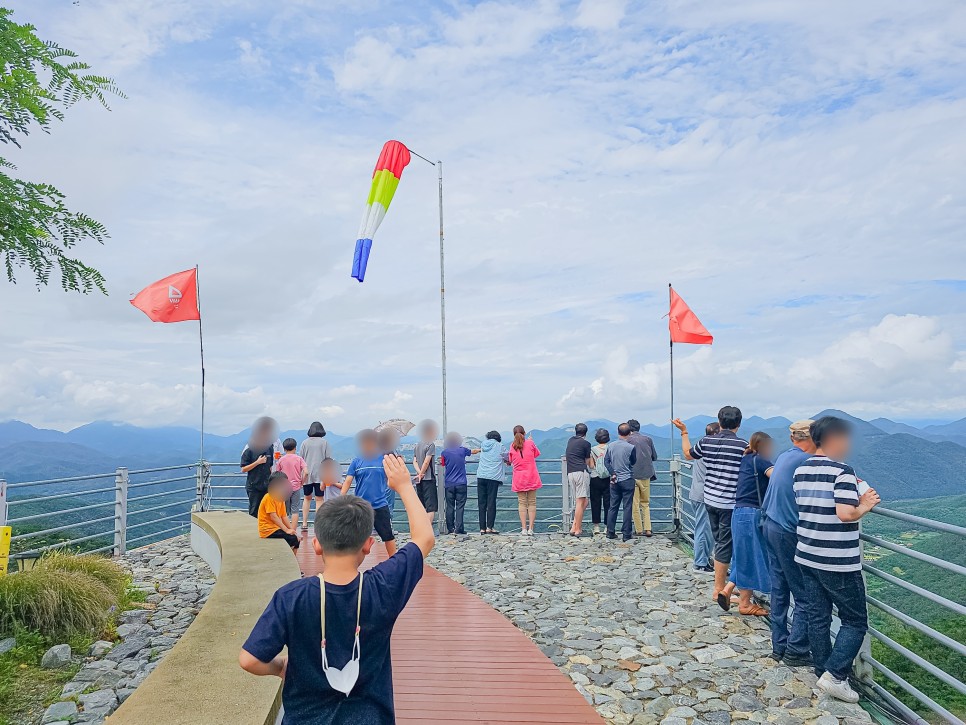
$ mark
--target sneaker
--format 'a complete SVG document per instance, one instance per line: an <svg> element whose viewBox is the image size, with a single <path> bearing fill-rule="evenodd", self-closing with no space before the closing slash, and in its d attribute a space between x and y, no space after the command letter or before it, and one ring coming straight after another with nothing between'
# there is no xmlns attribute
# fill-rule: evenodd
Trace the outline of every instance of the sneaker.
<svg viewBox="0 0 966 725"><path fill-rule="evenodd" d="M534 537L534 529L532 528L530 529L529 530L528 535L532 537L533 535Z"/></svg>
<svg viewBox="0 0 966 725"><path fill-rule="evenodd" d="M768 658L776 662L781 662L784 654L773 651L768 656Z"/></svg>
<svg viewBox="0 0 966 725"><path fill-rule="evenodd" d="M714 568L710 565L705 565L703 566L697 566L693 567L694 573L714 573Z"/></svg>
<svg viewBox="0 0 966 725"><path fill-rule="evenodd" d="M793 667L813 667L813 662L812 657L807 653L803 655L799 655L786 653L781 659L786 666Z"/></svg>
<svg viewBox="0 0 966 725"><path fill-rule="evenodd" d="M593 530L593 534L598 535L601 533L599 525L594 525Z"/></svg>
<svg viewBox="0 0 966 725"><path fill-rule="evenodd" d="M826 671L818 680L817 687L824 692L837 699L850 703L857 703L860 699L858 694L852 689L847 680L838 680Z"/></svg>

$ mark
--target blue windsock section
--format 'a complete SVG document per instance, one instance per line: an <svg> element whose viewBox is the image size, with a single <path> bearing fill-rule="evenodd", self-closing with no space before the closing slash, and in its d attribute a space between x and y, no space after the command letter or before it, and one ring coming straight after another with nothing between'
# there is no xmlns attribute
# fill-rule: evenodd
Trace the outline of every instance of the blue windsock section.
<svg viewBox="0 0 966 725"><path fill-rule="evenodd" d="M352 274L351 276L356 279L361 283L364 281L368 259L370 254L372 243L372 239L358 239L356 243L353 261Z"/></svg>

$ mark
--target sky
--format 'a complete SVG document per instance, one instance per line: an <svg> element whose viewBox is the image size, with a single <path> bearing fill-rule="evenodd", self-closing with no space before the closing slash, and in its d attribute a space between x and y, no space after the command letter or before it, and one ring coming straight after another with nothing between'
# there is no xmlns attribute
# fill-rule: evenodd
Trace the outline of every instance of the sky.
<svg viewBox="0 0 966 725"><path fill-rule="evenodd" d="M444 167L449 426L470 433L512 426L542 427L589 418L667 420L669 392L667 284L676 288L716 338L712 346L675 346L675 412L686 417L735 403L751 414L799 417L833 406L866 418L949 420L966 416L966 5L960 2L735 0L731 3L583 1L398 3L378 0L321 3L299 0L11 0L14 14L115 80L128 98L72 107L64 122L3 153L22 177L54 183L71 204L107 225L111 239L75 251L106 276L109 296L65 294L55 282L39 292L25 269L14 286L0 281L0 416L64 430L97 418L150 426L199 424L198 328L192 323L155 325L127 303L131 295L158 277L200 265L210 430L236 432L260 414L273 414L286 429L317 419L343 433L398 415L417 420L441 415L437 171L414 157L378 232L364 285L350 279L351 257L374 163L384 141L394 138Z"/></svg>

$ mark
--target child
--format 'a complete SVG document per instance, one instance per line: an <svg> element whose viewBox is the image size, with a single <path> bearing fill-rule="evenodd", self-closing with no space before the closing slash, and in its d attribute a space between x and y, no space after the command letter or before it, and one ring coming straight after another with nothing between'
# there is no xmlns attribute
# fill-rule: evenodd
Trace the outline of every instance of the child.
<svg viewBox="0 0 966 725"><path fill-rule="evenodd" d="M341 473L339 464L333 458L326 458L322 461L320 479L321 479L322 497L322 502L333 500L341 496ZM318 503L317 505L316 514L318 513Z"/></svg>
<svg viewBox="0 0 966 725"><path fill-rule="evenodd" d="M793 488L799 514L797 530L798 542L794 560L801 568L807 597L808 635L819 689L840 700L856 704L860 697L850 687L848 679L868 629L868 621L858 521L881 501L873 488L868 488L860 495L858 482L853 468L843 461L849 456L851 441L851 425L846 420L832 416L823 416L810 425L810 435L817 450L795 470ZM833 646L830 641L830 629L833 603L837 610L841 624Z"/></svg>
<svg viewBox="0 0 966 725"><path fill-rule="evenodd" d="M297 555L299 540L295 526L291 523L286 515L285 506L291 495L291 488L288 476L282 472L275 472L269 477L267 494L261 500L258 510L258 531L261 538L277 538L285 540Z"/></svg>
<svg viewBox="0 0 966 725"><path fill-rule="evenodd" d="M254 675L273 675L283 678L283 725L302 723L395 723L390 643L393 626L423 574L423 561L435 544L432 528L415 492L404 460L388 454L383 461L383 475L404 504L413 540L392 557L362 574L358 570L372 546L373 508L357 496L344 496L324 504L316 515L314 549L324 562L324 575L294 581L279 589L255 626L239 655L240 666ZM287 656L280 654L287 645Z"/></svg>
<svg viewBox="0 0 966 725"><path fill-rule="evenodd" d="M453 432L446 436L444 449L440 457L441 463L445 468L444 482L446 505L446 525L448 534L465 534L464 521L464 511L468 486L467 482L466 459L471 455L480 453L480 449L471 450L463 445L463 438L459 433Z"/></svg>
<svg viewBox="0 0 966 725"><path fill-rule="evenodd" d="M286 503L286 508L293 528L297 528L299 513L302 506L303 492L303 486L306 482L308 477L308 471L305 460L296 453L297 441L292 438L286 438L281 445L286 453L277 461L276 470L287 475L292 488L290 496Z"/></svg>
<svg viewBox="0 0 966 725"><path fill-rule="evenodd" d="M341 488L341 495L346 495L354 481L356 495L368 501L374 510L374 528L386 546L387 553L390 557L395 554L396 548L387 494L388 488L383 463L385 453L381 450L378 434L373 429L367 429L360 432L357 438L361 455L354 458L349 467Z"/></svg>

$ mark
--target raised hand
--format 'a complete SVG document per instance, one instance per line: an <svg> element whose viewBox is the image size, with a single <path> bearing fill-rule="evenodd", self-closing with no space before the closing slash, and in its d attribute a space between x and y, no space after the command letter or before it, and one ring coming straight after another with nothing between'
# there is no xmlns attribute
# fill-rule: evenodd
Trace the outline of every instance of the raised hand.
<svg viewBox="0 0 966 725"><path fill-rule="evenodd" d="M687 425L679 418L671 420L672 424L682 433L687 433Z"/></svg>
<svg viewBox="0 0 966 725"><path fill-rule="evenodd" d="M407 486L412 486L411 474L403 458L394 454L386 454L383 458L383 465L387 478L388 486L394 491L398 492Z"/></svg>

